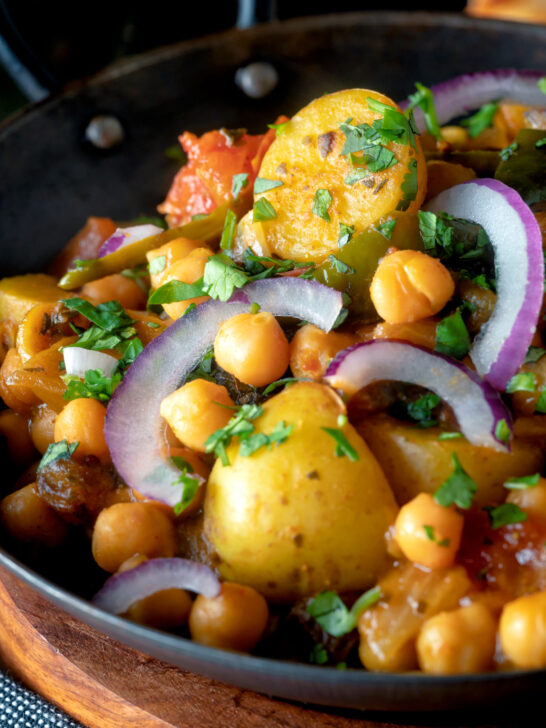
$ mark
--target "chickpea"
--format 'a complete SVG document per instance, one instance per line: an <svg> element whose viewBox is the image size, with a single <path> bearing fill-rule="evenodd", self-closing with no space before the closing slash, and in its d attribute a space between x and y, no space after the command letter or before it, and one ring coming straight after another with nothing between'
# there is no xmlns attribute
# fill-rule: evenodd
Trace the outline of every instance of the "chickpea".
<svg viewBox="0 0 546 728"><path fill-rule="evenodd" d="M432 495L425 493L421 493L401 508L395 522L395 539L405 556L410 560L421 565L432 569L445 568L453 564L457 552L460 544L463 526L463 517L452 507L447 508L438 504Z"/></svg>
<svg viewBox="0 0 546 728"><path fill-rule="evenodd" d="M165 398L161 403L160 412L172 429L181 443L194 450L201 452L205 452L205 442L210 435L225 426L234 413L232 409L234 405L225 387L202 379L196 379L184 385Z"/></svg>
<svg viewBox="0 0 546 728"><path fill-rule="evenodd" d="M466 129L460 126L452 125L448 125L441 128L443 139L456 149L459 149L464 147L468 141L469 137Z"/></svg>
<svg viewBox="0 0 546 728"><path fill-rule="evenodd" d="M146 307L146 295L136 281L121 274L113 274L85 284L81 290L82 296L91 300L94 305L114 300L119 302L125 308L140 310Z"/></svg>
<svg viewBox="0 0 546 728"><path fill-rule="evenodd" d="M290 367L294 377L310 378L318 381L323 377L329 364L338 352L358 342L359 338L353 335L334 332L327 333L312 324L306 324L297 331L290 344Z"/></svg>
<svg viewBox="0 0 546 728"><path fill-rule="evenodd" d="M92 538L92 550L95 560L101 568L112 573L118 570L123 562L136 554L141 554L149 558L174 556L176 552L176 533L172 522L164 512L151 503L145 502L121 502L104 509L100 513L96 521Z"/></svg>
<svg viewBox="0 0 546 728"><path fill-rule="evenodd" d="M440 261L419 251L409 250L399 250L383 257L375 273L370 288L370 294L378 314L388 323L407 323L430 317L441 310L454 293L454 282L449 272Z"/></svg>
<svg viewBox="0 0 546 728"><path fill-rule="evenodd" d="M500 642L505 656L517 667L527 669L540 669L546 667L546 591L542 591L518 598L506 604L501 615L499 627Z"/></svg>
<svg viewBox="0 0 546 728"><path fill-rule="evenodd" d="M426 319L412 323L395 324L384 322L376 325L371 338L376 339L376 338L397 339L407 341L412 344L434 350L436 343L436 337L437 321L433 319Z"/></svg>
<svg viewBox="0 0 546 728"><path fill-rule="evenodd" d="M546 521L546 478L539 478L537 485L520 490L511 490L506 500L507 503L511 503L518 506L527 513Z"/></svg>
<svg viewBox="0 0 546 728"><path fill-rule="evenodd" d="M74 458L82 460L86 455L94 455L105 464L111 460L104 434L104 426L106 414L106 407L95 399L79 398L70 401L57 416L54 428L54 434L55 442L66 440L70 443L79 442L79 445L74 454Z"/></svg>
<svg viewBox="0 0 546 728"><path fill-rule="evenodd" d="M419 666L426 673L441 675L476 673L485 671L491 666L494 656L496 640L496 621L486 607L479 602L448 612L442 612L428 619L422 627L416 643Z"/></svg>
<svg viewBox="0 0 546 728"><path fill-rule="evenodd" d="M47 333L42 333L44 326L44 317L50 315L55 308L55 304L49 303L45 303L36 305L28 311L18 328L17 335L17 350L24 364L32 357L50 345L51 336Z"/></svg>
<svg viewBox="0 0 546 728"><path fill-rule="evenodd" d="M55 422L57 415L55 411L44 404L36 408L33 413L30 422L30 436L35 447L41 454L45 453L49 445L55 442L54 430L55 428Z"/></svg>
<svg viewBox="0 0 546 728"><path fill-rule="evenodd" d="M243 382L255 386L264 386L281 377L287 369L289 362L289 344L283 331L273 315L265 311L257 313L243 313L230 318L221 325L214 341L214 354L217 362L220 366Z"/></svg>
<svg viewBox="0 0 546 728"><path fill-rule="evenodd" d="M192 601L189 595L184 589L173 588L159 591L132 604L124 615L135 622L162 629L172 629L186 624L192 605ZM129 570L148 560L145 556L138 554L123 562L118 571L118 573Z"/></svg>
<svg viewBox="0 0 546 728"><path fill-rule="evenodd" d="M168 268L163 273L161 280L162 285L172 280L177 280L186 283L194 283L204 275L204 269L207 262L212 253L208 248L201 247L194 250L182 259L175 262ZM173 319L178 319L192 302L198 305L209 299L209 296L199 296L194 298L190 298L183 301L173 303L163 304L163 307L168 316Z"/></svg>
<svg viewBox="0 0 546 728"><path fill-rule="evenodd" d="M253 588L230 582L222 583L220 594L210 599L200 594L193 604L189 619L189 626L192 639L204 645L249 653L259 641L266 627L268 618L268 608L266 600Z"/></svg>
<svg viewBox="0 0 546 728"><path fill-rule="evenodd" d="M188 238L180 237L172 240L159 247L149 251L146 255L149 264L156 258L165 257L165 264L159 272L150 274L151 283L154 288L158 288L163 282L163 275L170 266L175 262L184 258L194 250L205 247L205 243L198 240L192 240Z"/></svg>
<svg viewBox="0 0 546 728"><path fill-rule="evenodd" d="M22 368L22 361L16 349L11 347L7 352L0 368L0 395L7 407L23 415L28 414L31 407L39 404L39 401L30 388L25 386L13 385L10 381L10 376Z"/></svg>
<svg viewBox="0 0 546 728"><path fill-rule="evenodd" d="M36 544L49 548L56 548L65 540L68 530L68 524L64 522L48 504L37 495L34 482L5 497L0 503L0 521L10 536L18 541Z"/></svg>
<svg viewBox="0 0 546 728"><path fill-rule="evenodd" d="M35 458L36 452L28 430L27 419L21 415L11 410L2 410L0 413L0 436L4 436L7 441L10 458L19 465L25 466L32 462Z"/></svg>

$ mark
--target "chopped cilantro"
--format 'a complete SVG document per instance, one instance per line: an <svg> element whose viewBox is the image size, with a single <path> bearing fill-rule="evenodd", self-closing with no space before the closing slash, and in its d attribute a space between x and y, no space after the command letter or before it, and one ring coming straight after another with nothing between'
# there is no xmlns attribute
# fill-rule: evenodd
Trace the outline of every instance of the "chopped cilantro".
<svg viewBox="0 0 546 728"><path fill-rule="evenodd" d="M505 444L509 442L511 435L511 430L506 420L503 417L497 424L495 430L495 437L501 442Z"/></svg>
<svg viewBox="0 0 546 728"><path fill-rule="evenodd" d="M165 149L164 153L167 158L178 163L182 165L186 164L187 160L187 156L185 152L180 145L176 144Z"/></svg>
<svg viewBox="0 0 546 728"><path fill-rule="evenodd" d="M506 392L510 394L515 392L522 391L532 392L536 391L537 382L535 374L531 372L522 372L513 376L508 383L506 387Z"/></svg>
<svg viewBox="0 0 546 728"><path fill-rule="evenodd" d="M186 381L187 382L197 379L204 379L208 381L214 381L212 374L212 367L214 359L214 354L213 347L210 347L203 356L197 367L187 376Z"/></svg>
<svg viewBox="0 0 546 728"><path fill-rule="evenodd" d="M534 487L539 483L540 474L538 473L531 475L518 477L514 477L509 479L504 483L504 487L511 490L522 490Z"/></svg>
<svg viewBox="0 0 546 728"><path fill-rule="evenodd" d="M466 472L463 468L456 453L452 453L451 457L453 468L453 472L444 482L434 494L434 498L439 505L449 507L454 504L463 509L468 509L471 505L478 488L476 483Z"/></svg>
<svg viewBox="0 0 546 728"><path fill-rule="evenodd" d="M417 194L418 188L417 159L409 159L408 166L408 171L404 177L401 187L403 194L403 198L399 202L396 209L400 211L405 211L415 199Z"/></svg>
<svg viewBox="0 0 546 728"><path fill-rule="evenodd" d="M535 363L540 359L546 354L546 349L540 348L541 347L530 346L523 362L523 364L531 363Z"/></svg>
<svg viewBox="0 0 546 728"><path fill-rule="evenodd" d="M118 363L118 369L123 369L131 364L143 350L143 346L140 340L136 337L132 338L132 339L124 341L116 347L118 352L122 354L121 358Z"/></svg>
<svg viewBox="0 0 546 728"><path fill-rule="evenodd" d="M546 94L546 75L545 77L541 77L537 82L537 87L538 85L539 90Z"/></svg>
<svg viewBox="0 0 546 728"><path fill-rule="evenodd" d="M161 255L154 258L150 261L149 266L148 265L150 274L155 275L161 273L165 269L167 260L165 255Z"/></svg>
<svg viewBox="0 0 546 728"><path fill-rule="evenodd" d="M275 188L283 185L283 182L279 180L272 180L264 178L257 177L254 183L254 194L260 194Z"/></svg>
<svg viewBox="0 0 546 728"><path fill-rule="evenodd" d="M233 200L237 200L242 190L247 187L249 179L248 173L240 173L238 174L234 174L232 178L232 187L231 192Z"/></svg>
<svg viewBox="0 0 546 728"><path fill-rule="evenodd" d="M204 295L203 284L203 279L201 279L191 284L185 283L175 280L169 281L158 288L150 294L148 301L148 306L182 301Z"/></svg>
<svg viewBox="0 0 546 728"><path fill-rule="evenodd" d="M431 392L428 392L415 401L411 402L407 405L407 411L409 416L418 423L420 427L425 428L431 427L437 425L437 420L432 415L433 410L440 404L441 400L439 396Z"/></svg>
<svg viewBox="0 0 546 728"><path fill-rule="evenodd" d="M347 456L351 462L356 462L360 459L358 454L354 447L350 444L341 430L334 428L322 427L321 429L325 431L336 443L335 452L336 457L342 457Z"/></svg>
<svg viewBox="0 0 546 728"><path fill-rule="evenodd" d="M484 509L488 512L490 520L491 528L495 530L504 526L526 521L527 519L527 514L516 505L511 503L505 503L495 507L487 507Z"/></svg>
<svg viewBox="0 0 546 728"><path fill-rule="evenodd" d="M546 146L546 137L544 137L535 142L535 148L541 148Z"/></svg>
<svg viewBox="0 0 546 728"><path fill-rule="evenodd" d="M63 395L64 400L71 400L81 398L92 398L104 403L108 402L119 383L121 382L122 376L119 372L113 374L111 378L105 376L102 369L86 370L83 382L78 376L66 375L63 378L67 384L67 388Z"/></svg>
<svg viewBox="0 0 546 728"><path fill-rule="evenodd" d="M273 207L269 201L263 197L262 197L254 203L253 210L253 222L273 220L277 217L276 213Z"/></svg>
<svg viewBox="0 0 546 728"><path fill-rule="evenodd" d="M463 437L462 433L458 432L442 432L438 437L439 442L440 441L447 441L457 439L459 439Z"/></svg>
<svg viewBox="0 0 546 728"><path fill-rule="evenodd" d="M328 662L328 654L326 650L322 644L315 644L309 655L309 663L314 664L320 665Z"/></svg>
<svg viewBox="0 0 546 728"><path fill-rule="evenodd" d="M37 468L37 472L41 472L44 468L61 459L69 459L73 454L79 445L79 441L69 444L65 438L64 440L49 444L47 449L40 462Z"/></svg>
<svg viewBox="0 0 546 728"><path fill-rule="evenodd" d="M246 248L243 254L243 265L245 270L250 276L251 280L256 280L270 277L299 268L306 269L315 265L311 261L300 263L290 259L282 260L271 257L255 255L249 248Z"/></svg>
<svg viewBox="0 0 546 728"><path fill-rule="evenodd" d="M409 118L391 106L377 100L368 97L367 100L369 108L378 113L383 114L383 119L375 121L372 125L378 132L381 138L384 143L391 141L408 145L416 149L415 135L416 131L411 117Z"/></svg>
<svg viewBox="0 0 546 728"><path fill-rule="evenodd" d="M430 525L424 525L423 528L428 539L433 542L437 544L438 546L445 547L449 546L450 542L450 538L445 538L439 541L437 539L435 535L434 527Z"/></svg>
<svg viewBox="0 0 546 728"><path fill-rule="evenodd" d="M363 167L361 167L354 170L344 179L344 183L352 186L352 185L361 180L369 176L370 174L368 170Z"/></svg>
<svg viewBox="0 0 546 728"><path fill-rule="evenodd" d="M332 202L332 196L328 189L317 189L314 196L312 206L312 212L314 214L327 222L331 221L328 209Z"/></svg>
<svg viewBox="0 0 546 728"><path fill-rule="evenodd" d="M338 248L341 248L348 243L351 239L355 232L355 227L340 222L339 225Z"/></svg>
<svg viewBox="0 0 546 728"><path fill-rule="evenodd" d="M171 456L172 463L180 470L180 474L172 485L176 487L182 484L182 490L180 500L175 504L173 508L175 515L180 515L194 499L200 484L205 480L200 476L195 477L194 467L180 456Z"/></svg>
<svg viewBox="0 0 546 728"><path fill-rule="evenodd" d="M361 595L350 610L346 606L337 593L333 591L323 591L310 601L306 608L307 613L315 619L325 632L335 637L339 637L352 631L356 626L359 617L361 613L375 604L382 596L380 587L376 586Z"/></svg>
<svg viewBox="0 0 546 728"><path fill-rule="evenodd" d="M337 258L332 254L328 255L328 259L334 268L338 273L350 275L354 274L355 272L353 268Z"/></svg>
<svg viewBox="0 0 546 728"><path fill-rule="evenodd" d="M542 414L546 414L546 389L545 389L541 391L539 398L537 402L535 411L538 413Z"/></svg>
<svg viewBox="0 0 546 728"><path fill-rule="evenodd" d="M268 385L263 391L263 395L266 396L276 389L283 386L289 386L296 383L296 382L301 381L299 378L291 377L285 377L287 378L280 379Z"/></svg>
<svg viewBox="0 0 546 728"><path fill-rule="evenodd" d="M436 331L436 341L435 350L443 354L459 359L464 358L470 349L471 345L470 337L460 311L455 312L438 323Z"/></svg>
<svg viewBox="0 0 546 728"><path fill-rule="evenodd" d="M415 86L418 90L409 96L410 103L408 107L408 111L418 106L423 112L427 132L439 140L443 138L441 129L438 120L435 107L434 95L431 89L416 81Z"/></svg>
<svg viewBox="0 0 546 728"><path fill-rule="evenodd" d="M488 128L492 126L494 117L498 109L498 103L492 102L483 105L475 114L468 118L461 121L461 126L467 128L469 136L472 138L476 137Z"/></svg>
<svg viewBox="0 0 546 728"><path fill-rule="evenodd" d="M381 234L388 240L391 240L397 221L395 217L383 223L376 225L374 229Z"/></svg>
<svg viewBox="0 0 546 728"><path fill-rule="evenodd" d="M253 432L254 428L252 421L263 414L263 410L261 406L254 404L245 404L240 407L225 427L218 430L208 437L205 443L205 452L214 452L215 456L219 458L224 466L230 465L226 450L233 436L237 436L241 439L249 435Z"/></svg>
<svg viewBox="0 0 546 728"><path fill-rule="evenodd" d="M504 161L510 158L518 148L518 142L513 142L499 152L499 157Z"/></svg>
<svg viewBox="0 0 546 728"><path fill-rule="evenodd" d="M288 121L277 123L279 124L267 124L268 128L276 130L275 131L277 136L281 135L286 129L288 124L290 123L290 120L286 120Z"/></svg>
<svg viewBox="0 0 546 728"><path fill-rule="evenodd" d="M237 215L230 209L228 209L225 218L220 241L220 249L227 250L231 249L237 225Z"/></svg>
<svg viewBox="0 0 546 728"><path fill-rule="evenodd" d="M273 444L282 445L293 431L294 425L292 424L288 425L283 421L277 423L272 432L268 435L264 433L256 433L250 434L241 439L240 452L241 456L245 457L249 456L265 445L269 450Z"/></svg>
<svg viewBox="0 0 546 728"><path fill-rule="evenodd" d="M240 288L249 282L249 278L245 272L234 265L230 258L226 255L218 254L210 257L205 265L203 283L203 291L212 298L222 301L228 301L236 288Z"/></svg>

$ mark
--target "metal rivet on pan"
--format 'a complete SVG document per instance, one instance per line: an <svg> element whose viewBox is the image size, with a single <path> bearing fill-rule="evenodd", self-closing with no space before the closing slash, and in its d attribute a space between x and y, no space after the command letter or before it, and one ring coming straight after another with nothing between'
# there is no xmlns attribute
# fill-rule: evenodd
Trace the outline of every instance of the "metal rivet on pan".
<svg viewBox="0 0 546 728"><path fill-rule="evenodd" d="M254 62L246 66L240 68L236 71L235 78L235 84L248 96L255 99L262 98L271 93L278 83L279 78L276 70L270 63L264 62Z"/></svg>
<svg viewBox="0 0 546 728"><path fill-rule="evenodd" d="M90 120L85 130L85 139L94 146L100 149L110 149L120 144L125 139L125 133L121 123L116 117L109 115L97 115Z"/></svg>

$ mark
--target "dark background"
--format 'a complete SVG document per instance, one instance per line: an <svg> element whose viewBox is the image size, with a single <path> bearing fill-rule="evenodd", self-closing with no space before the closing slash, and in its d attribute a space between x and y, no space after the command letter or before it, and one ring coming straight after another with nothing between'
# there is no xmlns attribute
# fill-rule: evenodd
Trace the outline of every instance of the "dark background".
<svg viewBox="0 0 546 728"><path fill-rule="evenodd" d="M239 7L237 0L225 1L157 0L145 3L117 0L67 3L56 0L0 0L0 39L46 89L57 90L72 80L90 75L120 58L161 46L231 28L236 24ZM302 0L254 0L254 19L261 22L271 19L282 19L327 13L369 10L397 10L462 11L465 0L445 0L441 3L424 0L413 2L396 1L376 2L372 0L337 0L333 2ZM25 103L27 98L5 72L0 61L0 119L10 114Z"/></svg>

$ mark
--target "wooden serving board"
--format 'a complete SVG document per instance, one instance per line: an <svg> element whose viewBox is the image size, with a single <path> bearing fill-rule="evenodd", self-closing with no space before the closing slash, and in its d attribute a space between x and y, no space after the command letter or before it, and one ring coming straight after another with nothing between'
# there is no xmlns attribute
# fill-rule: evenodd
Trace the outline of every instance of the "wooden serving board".
<svg viewBox="0 0 546 728"><path fill-rule="evenodd" d="M412 718L398 714L389 717L389 722L374 722L356 712L324 710L297 705L217 682L179 669L143 654L112 639L79 621L52 604L10 573L0 568L0 660L27 685L90 728L299 728L392 728L396 725L417 728ZM451 714L447 723L432 716L423 719L420 725L463 728L463 723Z"/></svg>

